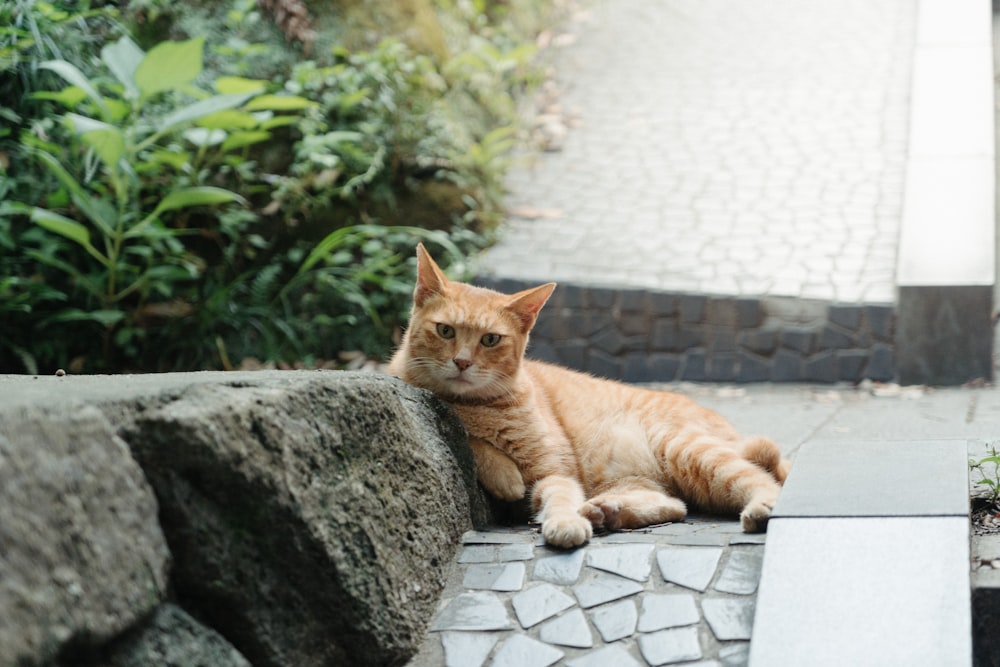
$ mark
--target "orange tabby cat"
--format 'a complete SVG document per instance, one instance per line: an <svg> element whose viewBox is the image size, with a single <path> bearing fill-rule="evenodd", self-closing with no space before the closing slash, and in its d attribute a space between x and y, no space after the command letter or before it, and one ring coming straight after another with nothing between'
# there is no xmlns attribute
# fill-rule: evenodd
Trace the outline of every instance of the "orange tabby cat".
<svg viewBox="0 0 1000 667"><path fill-rule="evenodd" d="M775 443L763 438L742 438L724 418L678 394L643 389L523 358L530 332L555 283L509 295L448 280L422 246L418 247L418 277L409 327L388 370L414 386L428 389L453 406L468 430L480 481L488 492L503 500L519 500L530 489L532 504L547 544L571 548L587 542L594 529L614 530L682 520L686 515L685 500L708 512L739 513L745 532L763 531L789 468Z"/></svg>

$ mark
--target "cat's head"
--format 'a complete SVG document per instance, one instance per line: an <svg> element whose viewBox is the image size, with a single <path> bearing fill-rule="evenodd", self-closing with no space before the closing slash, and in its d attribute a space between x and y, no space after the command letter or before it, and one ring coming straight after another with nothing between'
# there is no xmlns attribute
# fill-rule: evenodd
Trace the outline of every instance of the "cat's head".
<svg viewBox="0 0 1000 667"><path fill-rule="evenodd" d="M551 283L511 295L452 281L446 277L421 244L417 249L418 271L409 326L402 345L391 367L407 381L448 399L459 401L487 401L511 394L530 334L541 308L556 287Z"/></svg>

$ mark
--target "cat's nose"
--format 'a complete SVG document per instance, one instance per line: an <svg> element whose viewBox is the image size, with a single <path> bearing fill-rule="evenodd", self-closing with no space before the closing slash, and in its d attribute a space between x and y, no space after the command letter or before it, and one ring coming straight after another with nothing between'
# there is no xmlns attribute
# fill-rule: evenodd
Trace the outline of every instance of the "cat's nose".
<svg viewBox="0 0 1000 667"><path fill-rule="evenodd" d="M464 371L470 367L473 363L471 359L457 357L453 359L453 362L460 371Z"/></svg>

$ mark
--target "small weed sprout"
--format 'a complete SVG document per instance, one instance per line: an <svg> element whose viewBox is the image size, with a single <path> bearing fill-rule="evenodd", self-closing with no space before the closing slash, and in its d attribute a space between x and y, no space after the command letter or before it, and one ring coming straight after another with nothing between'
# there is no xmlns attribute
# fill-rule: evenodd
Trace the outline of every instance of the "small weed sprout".
<svg viewBox="0 0 1000 667"><path fill-rule="evenodd" d="M970 471L974 471L982 477L975 484L986 487L988 502L992 505L996 505L1000 497L1000 451L997 450L996 444L991 444L987 450L989 455L977 461L973 459L969 460ZM988 472L987 468L990 466L992 466Z"/></svg>

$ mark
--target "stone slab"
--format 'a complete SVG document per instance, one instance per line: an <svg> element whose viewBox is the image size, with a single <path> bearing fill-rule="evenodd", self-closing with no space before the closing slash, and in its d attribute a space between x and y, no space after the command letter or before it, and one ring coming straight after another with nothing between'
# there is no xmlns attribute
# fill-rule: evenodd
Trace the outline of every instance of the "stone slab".
<svg viewBox="0 0 1000 667"><path fill-rule="evenodd" d="M590 648L594 645L593 636L582 610L577 608L570 611L542 625L539 632L539 638L550 644L579 648Z"/></svg>
<svg viewBox="0 0 1000 667"><path fill-rule="evenodd" d="M544 583L512 596L511 601L515 612L522 627L529 628L567 609L575 604L574 599L555 586Z"/></svg>
<svg viewBox="0 0 1000 667"><path fill-rule="evenodd" d="M936 667L969 666L972 657L969 579L968 517L908 517L900 518L772 518L758 596L750 655L750 667L777 665L809 665L815 667L841 667L845 665L932 665Z"/></svg>
<svg viewBox="0 0 1000 667"><path fill-rule="evenodd" d="M642 600L638 628L639 632L650 632L675 627L690 625L698 622L700 618L694 596L690 594L663 594L647 593Z"/></svg>
<svg viewBox="0 0 1000 667"><path fill-rule="evenodd" d="M435 620L430 629L432 631L456 630L477 631L506 630L515 628L503 603L495 594L487 592L469 592L458 596L448 603Z"/></svg>
<svg viewBox="0 0 1000 667"><path fill-rule="evenodd" d="M499 639L499 635L494 632L443 632L442 637L442 643L445 656L445 667L479 667L485 663L487 658Z"/></svg>
<svg viewBox="0 0 1000 667"><path fill-rule="evenodd" d="M919 46L991 46L992 42L991 27L992 15L990 0L967 0L957 3L952 0L921 0L917 26L917 42Z"/></svg>
<svg viewBox="0 0 1000 667"><path fill-rule="evenodd" d="M586 561L588 566L622 576L637 581L642 582L648 579L652 569L651 557L655 546L651 544L625 544L627 545L601 548L592 548L588 550Z"/></svg>
<svg viewBox="0 0 1000 667"><path fill-rule="evenodd" d="M749 640L753 629L754 607L754 600L746 598L710 598L702 601L702 607L707 621L717 639L721 641L736 640Z"/></svg>
<svg viewBox="0 0 1000 667"><path fill-rule="evenodd" d="M587 579L572 589L581 607L588 608L635 594L643 590L643 585L635 581L614 575L601 573Z"/></svg>
<svg viewBox="0 0 1000 667"><path fill-rule="evenodd" d="M703 592L707 588L713 577L723 552L721 548L670 548L657 551L657 561L663 578L667 581L684 587Z"/></svg>
<svg viewBox="0 0 1000 667"><path fill-rule="evenodd" d="M911 157L916 156L992 155L994 150L993 133L993 55L990 45L944 48L918 48L914 59L910 138Z"/></svg>
<svg viewBox="0 0 1000 667"><path fill-rule="evenodd" d="M606 667L610 665L617 667L641 667L641 665L634 657L621 647L617 646L607 646L607 647L568 661L566 667Z"/></svg>
<svg viewBox="0 0 1000 667"><path fill-rule="evenodd" d="M774 510L773 518L802 517L955 516L968 517L967 445L965 440L894 441L846 441L815 441L804 444L797 454L792 473L787 480ZM767 549L772 548L770 535Z"/></svg>
<svg viewBox="0 0 1000 667"><path fill-rule="evenodd" d="M742 595L749 595L755 592L758 585L763 556L763 551L758 549L752 550L739 550L732 552L714 587L717 591Z"/></svg>
<svg viewBox="0 0 1000 667"><path fill-rule="evenodd" d="M965 155L911 159L907 169L908 186L904 197L903 222L900 234L896 284L904 286L992 285L994 280L994 212L995 166L992 154L969 156Z"/></svg>
<svg viewBox="0 0 1000 667"><path fill-rule="evenodd" d="M525 575L525 564L519 563L495 564L478 564L470 565L467 571L463 583L466 588L499 591L517 591L523 587Z"/></svg>
<svg viewBox="0 0 1000 667"><path fill-rule="evenodd" d="M516 634L507 639L498 650L491 663L492 667L547 667L559 661L565 654L561 651L524 635Z"/></svg>
<svg viewBox="0 0 1000 667"><path fill-rule="evenodd" d="M583 565L585 553L585 549L579 549L572 552L545 557L540 559L535 562L532 579L560 585L568 585L576 583Z"/></svg>
<svg viewBox="0 0 1000 667"><path fill-rule="evenodd" d="M960 385L976 380L993 378L993 287L988 285L944 286L904 286L899 287L896 339L896 362L899 383L906 385Z"/></svg>
<svg viewBox="0 0 1000 667"><path fill-rule="evenodd" d="M639 635L638 643L642 654L648 663L655 666L665 664L700 659L702 655L696 626L663 630L648 634Z"/></svg>
<svg viewBox="0 0 1000 667"><path fill-rule="evenodd" d="M635 602L629 598L621 601L596 608L591 614L591 619L606 643L610 643L631 636L636 630L638 616Z"/></svg>

